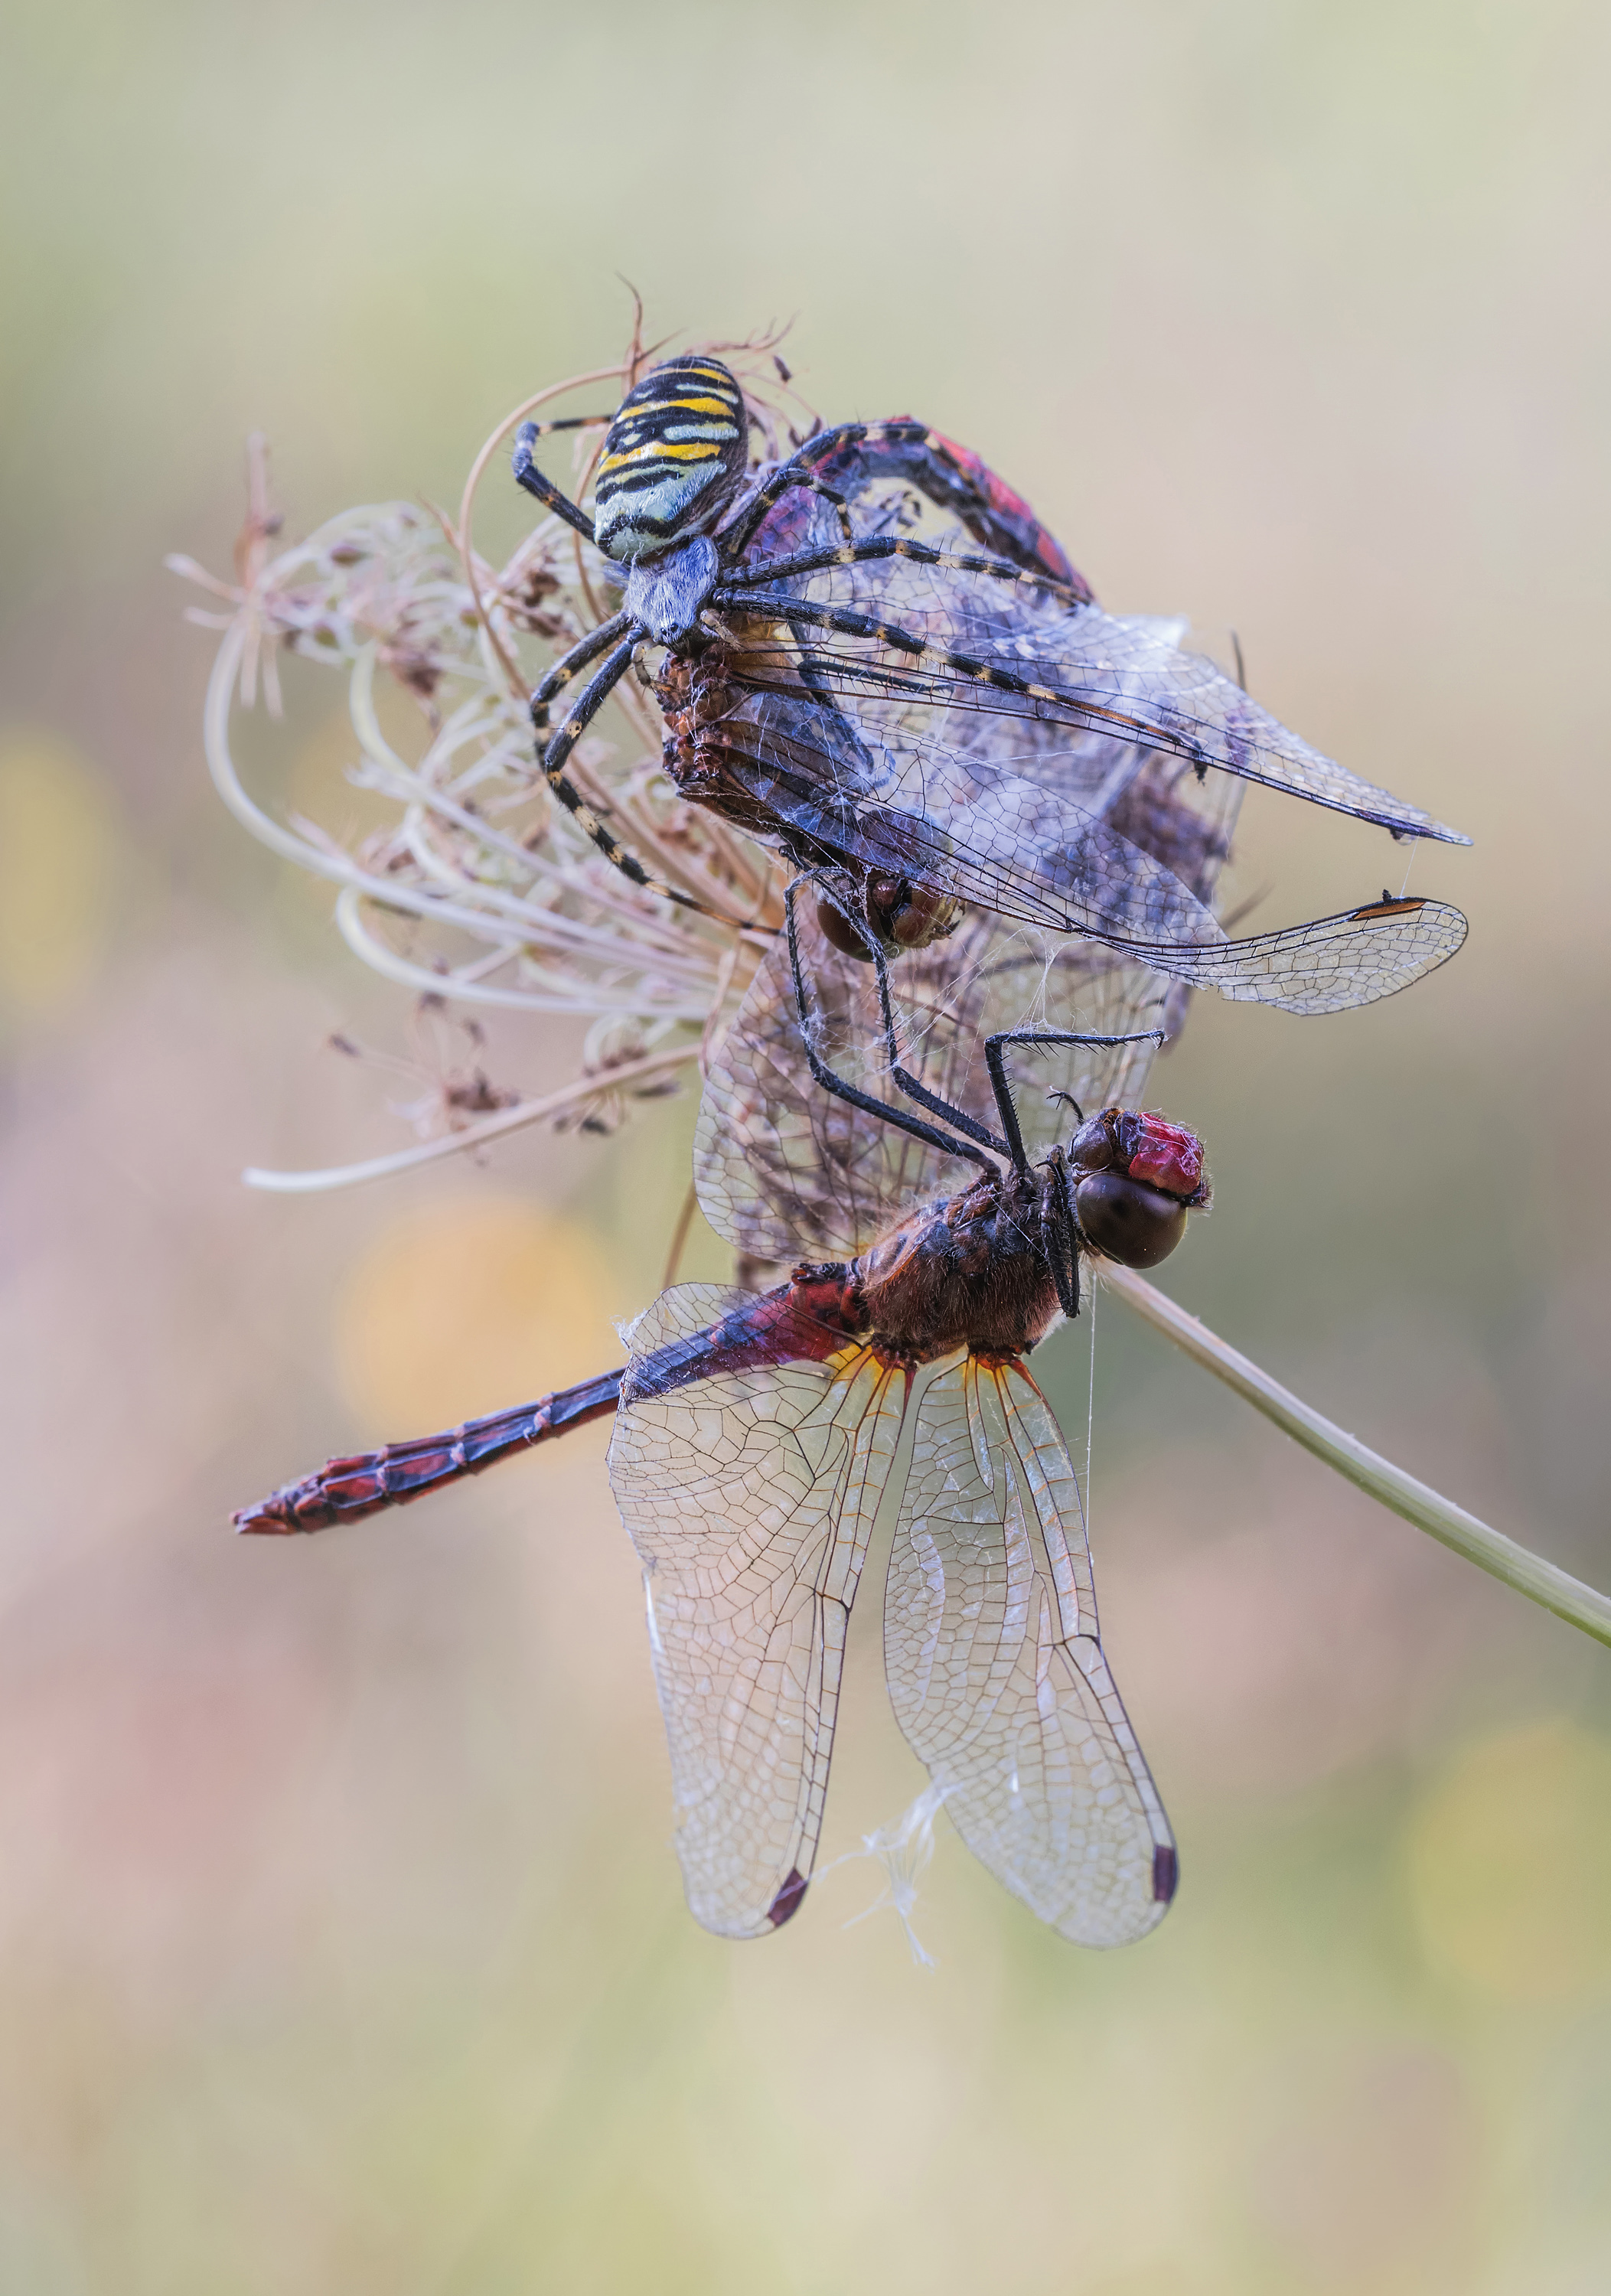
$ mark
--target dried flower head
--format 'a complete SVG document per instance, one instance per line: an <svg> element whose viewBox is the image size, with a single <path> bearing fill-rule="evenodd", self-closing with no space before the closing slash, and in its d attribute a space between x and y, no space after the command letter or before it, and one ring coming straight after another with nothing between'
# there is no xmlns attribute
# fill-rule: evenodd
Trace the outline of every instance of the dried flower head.
<svg viewBox="0 0 1611 2296"><path fill-rule="evenodd" d="M475 456L456 518L404 501L342 511L300 543L275 552L282 521L270 507L265 441L249 442L249 506L228 583L182 555L167 562L220 602L187 618L223 633L205 703L205 751L218 789L236 816L270 849L339 886L335 923L351 950L388 978L451 1005L594 1015L579 1078L535 1101L495 1089L477 1114L441 1085L408 1115L432 1136L395 1155L319 1173L248 1175L269 1187L324 1187L382 1175L536 1121L610 1131L636 1098L664 1093L733 1010L781 913L776 859L711 815L677 802L661 771L661 719L651 693L629 679L616 689L608 734L582 741L569 765L587 800L666 881L705 904L705 916L635 887L609 864L551 795L537 762L526 699L546 665L603 619L604 560L558 518L543 518L500 569L479 556L472 535L478 489L507 436L533 411L602 385L612 406L577 434L576 492L586 489L608 416L648 357L638 337L618 365L550 386L512 411ZM235 709L281 715L281 653L341 671L356 752L348 777L387 803L385 824L358 840L295 814L277 819L248 793L230 743ZM814 427L769 340L714 347L739 375L754 417L755 459L774 458ZM382 726L375 683L382 675L409 699L416 741L393 740Z"/></svg>

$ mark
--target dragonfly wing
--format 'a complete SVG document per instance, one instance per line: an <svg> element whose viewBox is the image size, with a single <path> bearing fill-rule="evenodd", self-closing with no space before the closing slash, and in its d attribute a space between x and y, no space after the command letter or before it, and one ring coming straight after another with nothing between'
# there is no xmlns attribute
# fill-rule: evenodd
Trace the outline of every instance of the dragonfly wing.
<svg viewBox="0 0 1611 2296"><path fill-rule="evenodd" d="M1197 765L1211 766L1403 834L1467 845L1470 839L1341 766L1292 733L1211 660L1170 644L1139 621L1113 618L1092 605L1066 614L1067 638L1041 655L1015 647L1013 666L1024 677L1066 693L1079 713L1117 725Z"/></svg>
<svg viewBox="0 0 1611 2296"><path fill-rule="evenodd" d="M941 1373L922 1398L885 1598L886 1666L892 1703L903 1733L945 1794L945 1808L968 1848L1042 1919L1075 1943L1117 1946L1142 1936L1161 1919L1174 1889L1175 1850L1168 1823L1106 1665L1098 1633L1081 1497L1068 1452L1049 1408L1023 1366L970 1358Z"/></svg>
<svg viewBox="0 0 1611 2296"><path fill-rule="evenodd" d="M723 718L728 774L750 800L808 843L868 866L908 874L1004 916L1099 939L1128 959L1229 997L1309 1013L1355 1007L1394 994L1448 960L1462 944L1467 926L1460 912L1442 901L1387 901L1242 939L1228 939L1209 907L1164 861L1044 784L932 740L898 754L871 749L865 737L847 757L833 716L813 696L752 692ZM1205 832L1161 783L1141 814L1156 849L1170 850L1170 836L1194 857Z"/></svg>
<svg viewBox="0 0 1611 2296"><path fill-rule="evenodd" d="M974 1177L974 1168L831 1096L813 1080L806 1061L786 943L778 939L762 960L735 1021L711 1058L695 1136L694 1169L701 1204L716 1232L758 1261L852 1257L912 1202L952 1192ZM974 911L948 939L892 959L890 973L902 1062L927 1089L990 1128L999 1124L982 1046L989 1033L1029 1028L1128 1036L1163 1026L1168 983L1092 940L1056 937ZM835 1072L880 1101L910 1110L888 1070L874 969L830 946L809 898L796 907L818 1050ZM1021 1124L1032 1158L1069 1133L1069 1111L1055 1095L1065 1093L1088 1111L1115 1103L1138 1104L1155 1045L1147 1041L1117 1046L1015 1047L1011 1058Z"/></svg>
<svg viewBox="0 0 1611 2296"><path fill-rule="evenodd" d="M1035 716L1095 735L1135 742L1408 835L1467 844L1470 839L1336 763L1286 728L1212 661L1177 645L1178 626L1151 618L1110 616L1095 605L1011 594L989 578L896 559L858 572L854 609L873 611L914 637L1008 674L1039 693L982 692L977 673L946 668L878 640L833 634L814 643L834 666L825 677L869 690L881 669L889 680L905 674L910 693L949 694L963 708L1001 716ZM851 603L851 588L838 573L824 573L805 586L814 604Z"/></svg>
<svg viewBox="0 0 1611 2296"><path fill-rule="evenodd" d="M898 1439L908 1382L868 1346L766 1320L770 1300L713 1285L688 1285L666 1292L632 1330L632 1357L610 1451L610 1481L643 1565L653 1669L668 1738L677 1816L676 1844L691 1911L706 1928L728 1937L763 1936L798 1909L811 1873L820 1829L849 1617L872 1523Z"/></svg>
<svg viewBox="0 0 1611 2296"><path fill-rule="evenodd" d="M1138 948L1139 959L1192 985L1213 989L1230 1001L1258 1002L1300 1013L1315 1014L1359 1007L1400 992L1455 955L1467 936L1467 921L1459 909L1441 900L1385 898L1359 909L1204 948Z"/></svg>
<svg viewBox="0 0 1611 2296"><path fill-rule="evenodd" d="M933 742L875 748L864 724L856 750L848 752L840 719L810 695L770 690L748 693L722 720L727 772L760 814L785 824L800 839L866 865L912 875L1006 916L1064 931L1089 931L1128 940L1216 943L1223 938L1211 911L1169 866L1056 788L999 768L989 758Z"/></svg>

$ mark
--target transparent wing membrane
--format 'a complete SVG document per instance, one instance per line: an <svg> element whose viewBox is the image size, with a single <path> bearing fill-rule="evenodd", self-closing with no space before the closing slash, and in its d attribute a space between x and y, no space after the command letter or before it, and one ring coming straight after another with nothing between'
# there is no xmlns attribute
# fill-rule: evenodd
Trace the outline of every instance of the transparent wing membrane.
<svg viewBox="0 0 1611 2296"><path fill-rule="evenodd" d="M809 643L822 658L826 678L859 694L856 711L884 732L919 730L913 720L978 714L1056 725L1099 741L1117 738L1235 775L1405 834L1466 844L1467 837L1330 759L1285 727L1209 658L1180 649L1179 626L1156 617L1115 617L1050 591L1025 591L983 575L897 558L808 573L785 586L811 606L846 606L892 624L931 649L952 652L1046 692L1037 696L982 688L978 676L873 637L813 631ZM892 682L907 681L904 697Z"/></svg>
<svg viewBox="0 0 1611 2296"><path fill-rule="evenodd" d="M813 1867L822 1816L850 1611L904 1412L908 1380L867 1347L850 1343L827 1361L764 1362L691 1381L659 1398L635 1387L655 1353L755 1304L749 1294L695 1284L666 1292L632 1332L633 1355L610 1453L610 1477L624 1521L642 1560L653 1660L670 1750L677 1816L676 1844L691 1911L706 1928L732 1938L763 1935L797 1909Z"/></svg>
<svg viewBox="0 0 1611 2296"><path fill-rule="evenodd" d="M763 1262L855 1255L900 1210L967 1184L975 1169L831 1096L814 1083L806 1062L785 944L770 947L728 1032L711 1061L695 1136L695 1177L701 1204L712 1226L741 1251ZM922 1084L983 1123L997 1124L982 1049L989 1033L1030 1026L1120 1036L1163 1026L1167 981L1094 942L1062 939L976 914L949 939L890 965L902 1062ZM888 1071L875 972L830 946L808 900L800 905L801 952L813 1001L818 1052L842 1076L886 1103L910 1108ZM1138 1105L1155 1046L1147 1042L1115 1047L1063 1046L1014 1049L1011 1064L1026 1145L1035 1158L1070 1131L1070 1111L1052 1095L1069 1094L1088 1111L1117 1102Z"/></svg>
<svg viewBox="0 0 1611 2296"><path fill-rule="evenodd" d="M870 867L904 873L1009 919L1103 939L1121 954L1191 985L1212 988L1234 1001L1255 1001L1308 1014L1349 1008L1393 995L1454 955L1467 930L1460 911L1438 900L1374 905L1237 940L1225 936L1206 901L1175 870L1174 862L1212 882L1224 849L1210 851L1204 819L1187 800L1191 770L1151 756L1115 795L1129 800L1129 836L1037 780L979 756L948 752L937 740L884 753L869 750L866 723L849 739L847 721L809 693L767 693L738 696L712 722L729 775L754 807L805 841Z"/></svg>
<svg viewBox="0 0 1611 2296"><path fill-rule="evenodd" d="M797 1911L809 1885L819 1839L850 1615L877 1507L893 1465L908 1392L908 1374L859 1341L823 1353L823 1332L790 1316L786 1287L763 1297L697 1284L667 1292L637 1326L610 1455L611 1483L644 1568L651 1650L674 1777L677 1847L690 1908L706 1928L732 1938L764 1935ZM1077 1943L1114 1946L1140 1936L1160 1919L1174 1887L1173 1839L1103 1656L1077 1480L1049 1409L1020 1365L961 1357L941 1367L922 1395L886 1587L886 1671L896 1717L968 1848L1040 1917Z"/></svg>
<svg viewBox="0 0 1611 2296"><path fill-rule="evenodd" d="M834 566L764 581L766 529L747 565L759 578L721 608L726 644L690 676L703 767L719 778L707 800L797 852L905 874L1002 915L1062 933L1089 933L1183 982L1310 1014L1393 995L1455 953L1465 921L1445 903L1421 901L1412 922L1355 911L1233 942L1216 922L1213 896L1243 789L1252 780L1409 836L1467 841L1426 813L1343 768L1286 730L1212 660L1181 648L1182 624L1155 618L1116 618L1047 589L901 556ZM794 504L789 538L826 546L836 531L826 505ZM883 533L902 523L900 498L875 491L857 504L859 531ZM862 618L859 631L830 627L834 614Z"/></svg>
<svg viewBox="0 0 1611 2296"><path fill-rule="evenodd" d="M1141 1937L1161 1919L1174 1889L1175 1854L1171 1830L1100 1647L1080 1490L1051 1410L1021 1366L968 1358L943 1370L923 1394L886 1590L885 1659L891 1697L902 1731L945 1796L945 1809L967 1846L1007 1887L1066 1939L1088 1946L1118 1946Z"/></svg>

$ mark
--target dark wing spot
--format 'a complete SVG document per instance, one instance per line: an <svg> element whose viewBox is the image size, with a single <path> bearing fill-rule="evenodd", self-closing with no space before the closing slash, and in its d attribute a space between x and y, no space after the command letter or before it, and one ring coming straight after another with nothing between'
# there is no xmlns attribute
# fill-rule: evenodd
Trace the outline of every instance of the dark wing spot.
<svg viewBox="0 0 1611 2296"><path fill-rule="evenodd" d="M1154 1852L1153 1871L1153 1896L1155 1902L1167 1906L1172 1899L1178 1883L1178 1853L1173 1844L1155 1844Z"/></svg>
<svg viewBox="0 0 1611 2296"><path fill-rule="evenodd" d="M792 1868L769 1909L768 1918L774 1928L779 1927L798 1911L808 1889L808 1879L795 1868Z"/></svg>
<svg viewBox="0 0 1611 2296"><path fill-rule="evenodd" d="M1424 899L1412 898L1396 900L1385 893L1381 901L1369 905L1351 914L1349 922L1363 922L1378 918L1413 914L1426 905Z"/></svg>

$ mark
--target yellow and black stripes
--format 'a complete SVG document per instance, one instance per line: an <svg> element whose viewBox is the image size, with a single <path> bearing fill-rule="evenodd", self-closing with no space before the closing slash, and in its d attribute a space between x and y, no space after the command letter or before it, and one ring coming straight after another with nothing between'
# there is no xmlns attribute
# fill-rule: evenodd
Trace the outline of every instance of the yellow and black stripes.
<svg viewBox="0 0 1611 2296"><path fill-rule="evenodd" d="M594 537L599 548L618 560L631 561L707 529L727 502L748 465L748 418L741 391L730 371L713 358L692 355L659 365L625 398L604 439L595 492Z"/></svg>
<svg viewBox="0 0 1611 2296"><path fill-rule="evenodd" d="M706 915L714 914L704 903L649 874L636 857L618 841L593 811L563 769L571 750L629 667L638 639L635 628L612 649L584 688L562 726L539 753L543 772L555 796L571 815L585 835L629 882L659 897ZM538 696L569 681L574 668L568 657L538 690ZM604 638L631 619L623 614L592 635L594 640ZM534 694L531 710L536 720L539 705ZM596 659L603 645L592 645L590 658Z"/></svg>
<svg viewBox="0 0 1611 2296"><path fill-rule="evenodd" d="M560 418L539 424L530 420L521 424L516 433L512 469L516 481L587 539L594 539L593 521L534 463L533 448L539 439L560 431L596 426L610 420L604 417Z"/></svg>

